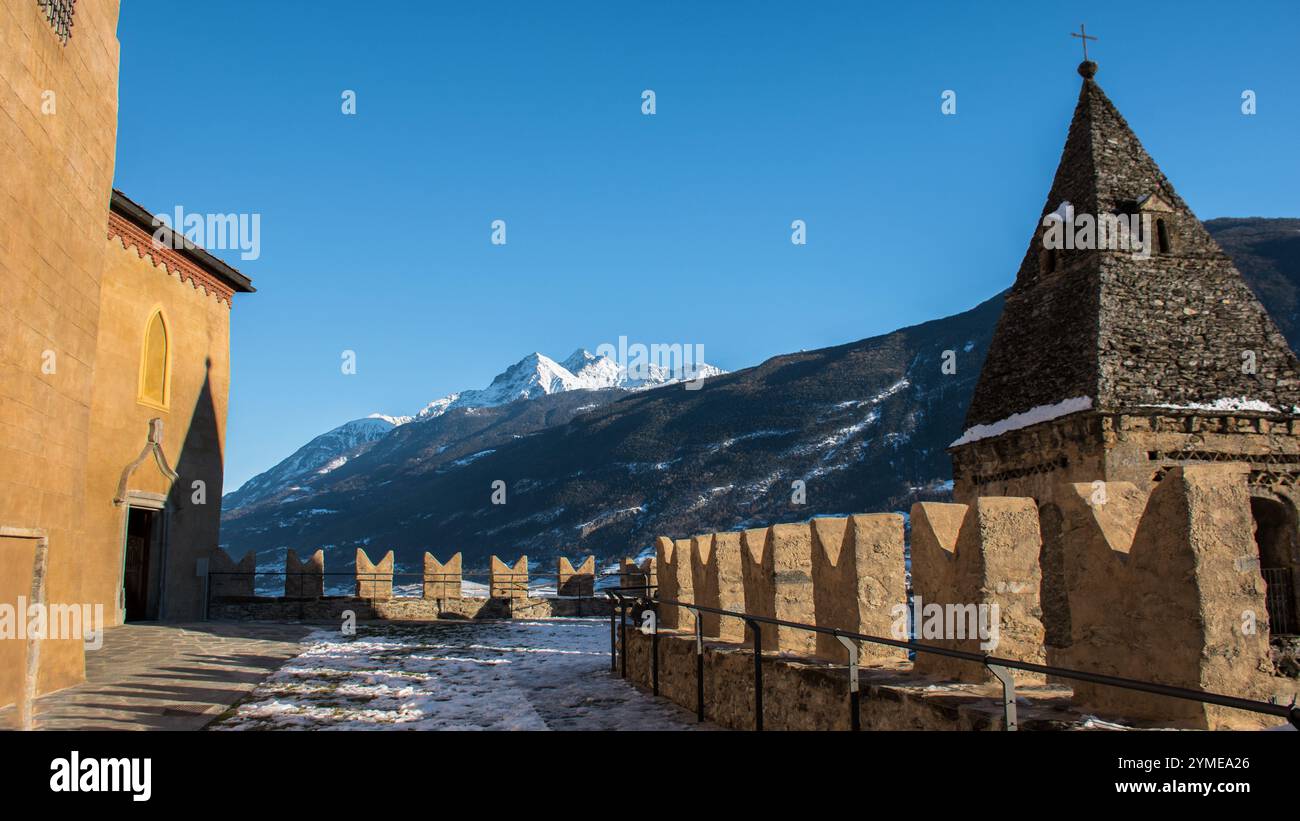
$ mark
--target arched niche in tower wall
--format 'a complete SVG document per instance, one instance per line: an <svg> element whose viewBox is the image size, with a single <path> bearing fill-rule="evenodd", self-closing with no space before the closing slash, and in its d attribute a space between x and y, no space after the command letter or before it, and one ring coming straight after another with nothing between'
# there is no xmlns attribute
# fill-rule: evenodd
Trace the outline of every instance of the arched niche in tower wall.
<svg viewBox="0 0 1300 821"><path fill-rule="evenodd" d="M1250 502L1261 573L1264 579L1269 628L1271 635L1288 635L1300 632L1300 521L1295 504L1291 499L1260 489L1252 488Z"/></svg>

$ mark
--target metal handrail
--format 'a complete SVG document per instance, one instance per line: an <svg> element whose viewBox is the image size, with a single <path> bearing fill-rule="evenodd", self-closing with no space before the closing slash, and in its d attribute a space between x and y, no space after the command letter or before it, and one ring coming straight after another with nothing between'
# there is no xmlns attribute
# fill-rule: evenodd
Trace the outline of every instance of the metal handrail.
<svg viewBox="0 0 1300 821"><path fill-rule="evenodd" d="M854 632L661 598L657 596L645 598L648 603L684 607L698 613L704 612L743 620L754 634L756 729L762 730L761 661L762 655L761 624L803 630L836 637L841 640L860 641L980 663L991 670L1003 685L1008 729L1016 729L1014 683L1004 670L1013 669L1143 692L1281 717L1300 730L1300 707L1270 703L1162 684L1012 659ZM850 697L853 729L858 729L856 674L856 656L850 653ZM620 612L625 611L623 592L656 589L648 587L615 588L605 591L608 597L619 599ZM702 662L696 667L701 680L698 713L703 721ZM699 618L696 622L697 650L702 654ZM654 621L654 636L657 649L658 617ZM657 678L657 650L652 661Z"/></svg>

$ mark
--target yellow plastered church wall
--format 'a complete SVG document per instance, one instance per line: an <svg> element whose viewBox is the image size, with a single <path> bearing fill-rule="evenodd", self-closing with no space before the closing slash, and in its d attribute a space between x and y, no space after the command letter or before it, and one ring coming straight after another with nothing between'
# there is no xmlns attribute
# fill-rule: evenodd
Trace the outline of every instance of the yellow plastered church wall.
<svg viewBox="0 0 1300 821"><path fill-rule="evenodd" d="M92 446L87 476L87 527L96 550L86 559L85 584L89 600L112 605L112 623L119 623L126 506L113 504L124 469L137 459L146 444L150 419L162 419L162 448L169 466L180 475L174 484L150 457L129 474L126 490L165 495L166 552L160 618L178 620L199 618L202 613L202 585L195 564L218 544L226 417L229 387L229 308L226 302L159 266L117 237L107 239L91 430ZM160 311L167 330L167 400L162 407L141 397L142 361L150 319ZM202 482L203 504L195 504L196 482Z"/></svg>
<svg viewBox="0 0 1300 821"><path fill-rule="evenodd" d="M91 388L95 372L105 231L115 159L119 46L116 34L119 2L111 0L78 3L72 37L62 44L36 1L0 3L0 228L0 525L44 530L49 538L48 601L72 603L84 601L79 555L94 546L84 524L85 470L90 440ZM84 678L83 652L80 640L50 640L42 644L38 693L70 686ZM6 538L0 545L0 600L11 603L31 590L31 544ZM11 703L18 697L12 676L0 679L0 705ZM52 373L42 366L52 361Z"/></svg>

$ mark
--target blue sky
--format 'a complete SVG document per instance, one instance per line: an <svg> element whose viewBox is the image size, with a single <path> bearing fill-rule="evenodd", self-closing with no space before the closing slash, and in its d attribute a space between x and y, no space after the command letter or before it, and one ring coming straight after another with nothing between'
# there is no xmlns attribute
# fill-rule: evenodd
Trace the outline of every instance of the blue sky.
<svg viewBox="0 0 1300 821"><path fill-rule="evenodd" d="M558 359L625 335L633 341L703 344L708 361L737 370L777 354L852 341L971 307L1011 283L1049 186L1078 90L1079 43L1068 35L1086 21L1102 85L1198 216L1299 216L1300 164L1294 160L1300 113L1295 54L1300 18L1296 3L1009 3L393 2L173 3L127 0L120 11L121 75L116 185L150 210L261 214L261 258L220 253L254 279L259 293L237 298L232 317L232 384L227 443L226 491L336 424L377 411L404 415L451 391L484 386L499 370L535 349ZM508 244L490 244L490 223L506 220ZM1258 114L1241 115L1242 90L1256 91ZM789 242L794 219L807 221L807 245ZM941 115L941 93L957 92L957 115ZM357 351L357 374L340 373L343 350ZM356 91L357 115L341 114L342 91ZM656 91L657 114L640 113L644 89Z"/></svg>

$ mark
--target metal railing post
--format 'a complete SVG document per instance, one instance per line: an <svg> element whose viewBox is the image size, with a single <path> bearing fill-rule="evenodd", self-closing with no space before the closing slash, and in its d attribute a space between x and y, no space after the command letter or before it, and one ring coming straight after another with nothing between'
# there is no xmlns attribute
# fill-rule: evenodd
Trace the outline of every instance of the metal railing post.
<svg viewBox="0 0 1300 821"><path fill-rule="evenodd" d="M704 654L702 624L697 611L693 611L695 615L695 633L697 693L697 721L702 723L705 719Z"/></svg>
<svg viewBox="0 0 1300 821"><path fill-rule="evenodd" d="M607 592L607 597L610 602L610 671L614 672L616 668L617 653L615 620L616 606L615 608L616 600L615 594Z"/></svg>
<svg viewBox="0 0 1300 821"><path fill-rule="evenodd" d="M627 607L622 595L619 599L620 620L619 618L620 643L620 665L622 678L627 679Z"/></svg>
<svg viewBox="0 0 1300 821"><path fill-rule="evenodd" d="M652 615L652 658L651 662L652 672L652 691L655 696L659 696L659 643L658 614L656 606L651 606L650 611Z"/></svg>
<svg viewBox="0 0 1300 821"><path fill-rule="evenodd" d="M1010 670L1002 666L986 662L985 666L998 678L1002 685L1003 691L1004 725L1004 731L1018 731L1015 688L1014 681Z"/></svg>
<svg viewBox="0 0 1300 821"><path fill-rule="evenodd" d="M835 636L844 646L848 653L849 693L850 713L850 729L855 732L860 730L858 654L857 642L844 636Z"/></svg>
<svg viewBox="0 0 1300 821"><path fill-rule="evenodd" d="M1300 730L1300 708L1293 703L1285 705L1272 701L1268 703L1216 693L1067 668L1050 666L1024 661L922 644L912 640L894 639L699 605L659 597L650 600L654 606L667 605L690 610L696 617L697 693L697 717L704 721L703 664L703 640L700 613L705 612L743 620L754 640L754 680L755 730L762 730L763 723L762 652L762 624L836 636L849 650L849 675L851 715L850 727L854 730L860 730L860 649L850 644L850 640L938 655L984 665L1002 683L1005 730L1018 731L1016 696L1011 670L1016 670L1093 683L1284 718Z"/></svg>
<svg viewBox="0 0 1300 821"><path fill-rule="evenodd" d="M754 715L755 731L763 731L763 697L762 674L762 633L758 622L746 618L745 622L750 628L753 636L754 646Z"/></svg>

